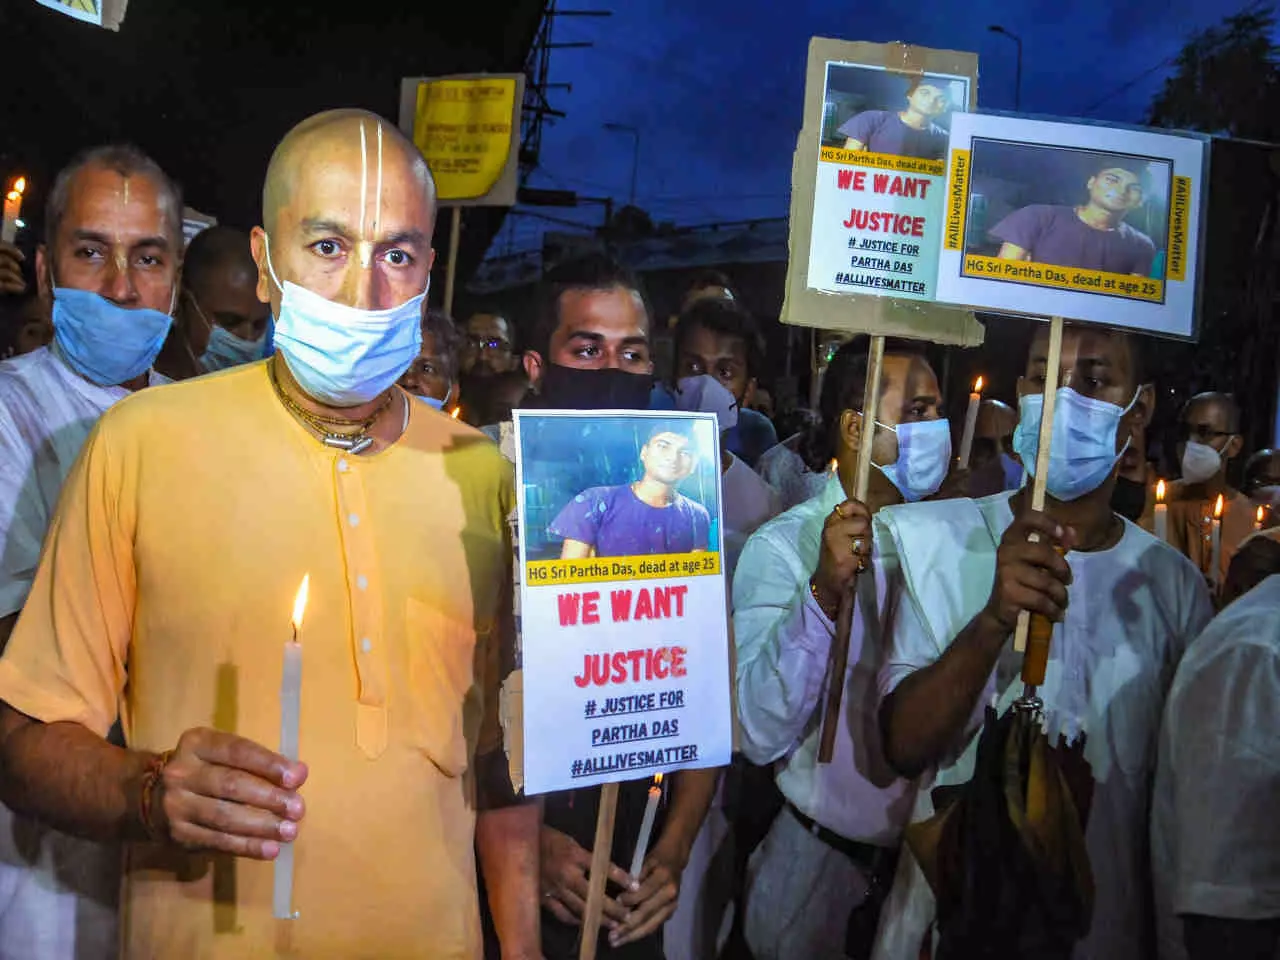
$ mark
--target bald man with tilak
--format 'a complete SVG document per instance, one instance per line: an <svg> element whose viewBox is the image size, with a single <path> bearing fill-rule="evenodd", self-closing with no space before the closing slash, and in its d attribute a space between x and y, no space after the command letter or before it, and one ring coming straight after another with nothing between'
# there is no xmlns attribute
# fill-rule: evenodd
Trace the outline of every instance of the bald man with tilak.
<svg viewBox="0 0 1280 960"><path fill-rule="evenodd" d="M347 110L314 116L287 134L270 161L261 226L251 233L259 296L278 317L275 357L127 399L105 415L68 481L24 614L0 660L0 797L13 807L83 837L126 841L121 940L124 958L263 956L481 958L476 854L504 957L538 957L537 810L512 792L496 709L500 679L513 661L509 514L514 501L509 467L487 438L401 391L394 383L418 353L436 207L433 182L421 155L395 128L368 112ZM281 754L284 645L296 636L302 650L296 761ZM126 749L103 739L118 714L125 730ZM300 625L288 627L305 576Z"/></svg>

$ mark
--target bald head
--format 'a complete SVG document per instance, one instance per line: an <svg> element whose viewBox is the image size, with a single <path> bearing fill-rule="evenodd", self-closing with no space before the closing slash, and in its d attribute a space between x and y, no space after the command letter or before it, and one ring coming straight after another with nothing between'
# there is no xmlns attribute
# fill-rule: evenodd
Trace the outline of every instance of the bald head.
<svg viewBox="0 0 1280 960"><path fill-rule="evenodd" d="M423 199L435 208L435 185L426 161L413 143L396 127L374 113L358 109L337 109L316 114L302 121L289 131L273 151L264 183L263 202L264 225L269 233L273 232L275 215L280 206L290 202L298 179L309 164L327 159L329 150L359 151L362 131L364 135L364 163L377 167L378 136L381 135L384 166L394 153L410 166L423 191Z"/></svg>
<svg viewBox="0 0 1280 960"><path fill-rule="evenodd" d="M362 109L323 112L302 122L287 134L271 157L264 189L264 228L255 228L252 235L253 256L258 268L258 296L278 311L283 285L290 282L337 303L364 309L388 309L425 292L434 255L430 245L436 214L435 187L426 163L416 147L390 123Z"/></svg>
<svg viewBox="0 0 1280 960"><path fill-rule="evenodd" d="M1232 434L1238 434L1240 427L1240 413L1239 406L1231 395L1220 392L1203 392L1192 397L1184 407L1183 422L1198 422L1203 421L1212 424L1215 429Z"/></svg>

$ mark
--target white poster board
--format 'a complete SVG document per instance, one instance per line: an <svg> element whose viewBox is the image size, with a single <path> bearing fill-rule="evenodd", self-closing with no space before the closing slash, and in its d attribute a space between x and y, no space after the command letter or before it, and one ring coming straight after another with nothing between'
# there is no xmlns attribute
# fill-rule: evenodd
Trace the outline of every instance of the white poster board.
<svg viewBox="0 0 1280 960"><path fill-rule="evenodd" d="M951 128L947 223L938 275L938 299L973 307L1096 322L1170 337L1191 338L1196 334L1201 231L1208 139L1192 135L1004 116L968 114L955 116Z"/></svg>
<svg viewBox="0 0 1280 960"><path fill-rule="evenodd" d="M592 411L516 411L515 424L521 571L520 604L523 652L525 790L531 794L648 777L678 769L724 766L729 762L732 744L731 678L719 478L719 439L714 415L671 412Z"/></svg>

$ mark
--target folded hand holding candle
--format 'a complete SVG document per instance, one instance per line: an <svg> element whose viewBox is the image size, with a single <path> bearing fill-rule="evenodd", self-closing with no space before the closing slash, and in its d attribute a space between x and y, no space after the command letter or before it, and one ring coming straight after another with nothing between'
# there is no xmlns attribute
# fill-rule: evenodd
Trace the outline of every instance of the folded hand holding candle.
<svg viewBox="0 0 1280 960"><path fill-rule="evenodd" d="M21 215L22 200L26 185L25 177L18 177L13 183L11 189L5 194L3 209L3 220L0 226L0 242L13 243L16 237L17 222Z"/></svg>
<svg viewBox="0 0 1280 960"><path fill-rule="evenodd" d="M309 575L305 575L295 597L292 620L292 639L284 645L284 663L280 695L281 713L280 754L292 761L298 760L299 721L302 656L300 633L309 593ZM292 919L297 918L292 906L293 871L293 845L291 841L280 844L280 851L274 863L273 916L277 919Z"/></svg>

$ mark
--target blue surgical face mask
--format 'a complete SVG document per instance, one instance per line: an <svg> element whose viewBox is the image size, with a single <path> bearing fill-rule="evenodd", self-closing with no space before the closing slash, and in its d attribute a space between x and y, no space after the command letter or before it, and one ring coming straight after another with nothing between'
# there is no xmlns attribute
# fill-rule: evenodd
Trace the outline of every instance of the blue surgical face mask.
<svg viewBox="0 0 1280 960"><path fill-rule="evenodd" d="M949 422L945 419L901 423L895 427L877 424L896 433L898 442L898 458L893 464L875 465L893 484L907 502L914 502L935 494L945 480L951 457L951 442Z"/></svg>
<svg viewBox="0 0 1280 960"><path fill-rule="evenodd" d="M282 292L280 314L275 322L274 345L303 391L318 401L334 407L347 407L369 402L391 387L421 352L421 307L428 290L395 307L383 310L364 310L330 301L291 282L279 283L270 260L269 241L265 239L267 264L272 279Z"/></svg>
<svg viewBox="0 0 1280 960"><path fill-rule="evenodd" d="M1120 420L1136 402L1137 393L1126 409L1108 402L1085 397L1068 386L1057 391L1046 487L1047 492L1057 500L1069 503L1096 490L1104 483L1128 446L1128 440L1118 452L1116 442ZM1019 421L1014 431L1013 444L1029 475L1034 476L1044 398L1042 394L1027 394L1019 399Z"/></svg>
<svg viewBox="0 0 1280 960"><path fill-rule="evenodd" d="M207 372L213 372L253 362L262 359L265 345L265 333L255 340L245 340L220 325L214 325L211 330L207 348L199 359L200 366Z"/></svg>
<svg viewBox="0 0 1280 960"><path fill-rule="evenodd" d="M116 304L94 292L72 288L55 287L52 314L55 346L59 355L80 376L100 386L116 386L139 377L151 367L164 343L172 324L171 315L148 308L129 309Z"/></svg>

